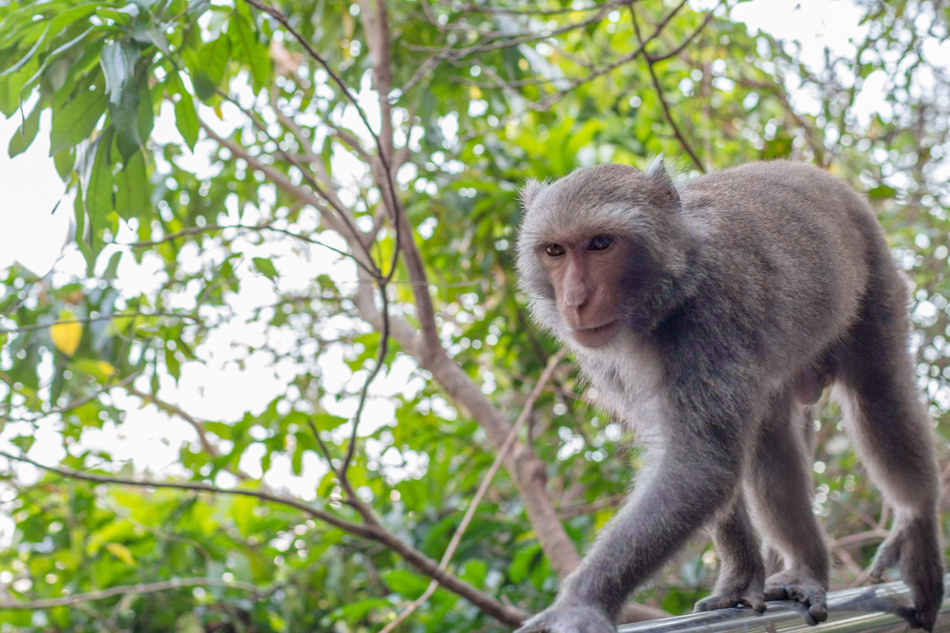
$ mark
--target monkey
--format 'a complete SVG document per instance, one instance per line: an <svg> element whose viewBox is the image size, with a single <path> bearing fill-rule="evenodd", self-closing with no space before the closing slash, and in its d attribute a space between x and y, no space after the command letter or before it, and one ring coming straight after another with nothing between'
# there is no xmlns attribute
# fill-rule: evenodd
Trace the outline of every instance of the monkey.
<svg viewBox="0 0 950 633"><path fill-rule="evenodd" d="M907 343L910 330L907 287L891 255L882 229L865 199L842 181L817 167L789 161L753 162L674 184L661 158L644 170L613 164L583 168L551 183L529 180L520 191L523 213L515 253L519 281L534 320L572 350L582 371L598 391L602 405L631 428L645 446L646 463L623 506L601 532L577 569L566 577L552 605L523 624L516 633L610 633L628 595L703 527L709 526L721 569L711 595L696 603L696 612L740 606L764 612L768 600L797 600L811 625L827 619L829 552L812 508L813 419L810 410L828 385L843 411L848 434L870 475L896 513L892 528L872 562L872 578L897 565L912 591L912 624L932 632L943 593L943 564L937 513L939 480L931 418L915 384L915 371Z"/></svg>

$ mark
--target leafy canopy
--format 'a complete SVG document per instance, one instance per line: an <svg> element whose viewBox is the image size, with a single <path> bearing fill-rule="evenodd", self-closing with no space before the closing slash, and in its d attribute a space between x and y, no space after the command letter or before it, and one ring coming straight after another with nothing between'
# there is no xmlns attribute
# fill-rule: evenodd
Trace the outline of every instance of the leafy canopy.
<svg viewBox="0 0 950 633"><path fill-rule="evenodd" d="M613 512L639 463L628 437L588 399L570 359L552 358L558 346L531 327L513 276L511 251L519 214L516 189L526 178L555 178L579 166L608 161L642 165L650 155L681 156L687 173L782 156L820 163L867 192L882 217L899 261L917 283L914 309L920 378L942 437L948 421L948 123L950 84L937 56L950 10L935 2L858 3L865 14L852 50L827 53L822 66L805 65L797 51L730 18L732 0L698 12L681 2L479 2L288 0L276 6L259 0L13 1L0 2L0 112L22 122L7 151L23 154L42 131L70 195L55 211L73 216L76 236L54 273L8 268L0 298L0 418L4 423L4 500L16 529L0 556L0 622L7 630L376 631L394 620L438 576L442 585L400 626L407 631L502 631L550 601L562 576ZM822 416L815 502L833 539L837 585L854 581L873 550L886 517L829 409ZM710 583L715 557L698 541L637 600L675 614L687 610ZM481 497L475 493L515 429L517 445Z"/></svg>

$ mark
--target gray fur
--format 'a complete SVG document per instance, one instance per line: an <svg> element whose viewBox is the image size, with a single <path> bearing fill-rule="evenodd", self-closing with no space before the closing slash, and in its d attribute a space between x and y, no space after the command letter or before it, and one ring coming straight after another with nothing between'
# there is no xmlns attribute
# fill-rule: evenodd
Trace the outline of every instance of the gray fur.
<svg viewBox="0 0 950 633"><path fill-rule="evenodd" d="M905 285L891 258L883 233L865 200L842 182L815 167L784 161L748 164L697 178L676 189L660 160L643 173L631 167L606 165L581 169L551 184L529 183L523 193L524 215L517 246L517 268L535 320L570 347L611 411L640 432L654 457L624 507L600 535L579 569L566 579L555 603L519 631L608 633L626 598L703 525L711 524L723 567L713 596L696 605L702 610L742 604L761 610L764 598L791 598L805 604L812 622L826 618L824 598L828 580L828 553L811 507L809 407L829 382L847 414L847 427L868 470L896 512L895 527L876 558L874 573L896 564L913 590L916 624L931 630L942 593L942 560L936 515L939 484L930 419L915 386L913 363L905 348L909 329ZM604 348L588 349L573 340L557 308L556 290L543 265L544 245L607 234L636 244L637 268L616 271L623 330ZM766 579L747 506L762 536L771 575Z"/></svg>

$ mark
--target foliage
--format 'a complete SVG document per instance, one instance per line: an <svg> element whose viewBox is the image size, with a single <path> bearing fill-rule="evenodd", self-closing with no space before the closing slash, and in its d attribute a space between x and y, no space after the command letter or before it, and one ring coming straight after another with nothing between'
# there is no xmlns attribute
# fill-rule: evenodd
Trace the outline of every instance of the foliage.
<svg viewBox="0 0 950 633"><path fill-rule="evenodd" d="M823 164L867 192L885 224L899 261L914 278L919 374L942 438L950 418L947 246L950 85L931 48L946 34L950 9L932 2L865 3L866 39L847 57L828 53L820 69L801 60L795 50L730 18L727 3L707 13L659 1L579 3L287 0L275 8L255 0L49 0L0 3L0 112L23 120L8 152L20 154L37 138L41 114L51 112L51 157L73 196L56 211L73 213L82 265L43 275L16 266L6 271L0 303L0 412L11 451L4 476L16 535L0 556L3 630L376 631L421 595L523 406L532 406L527 429L476 509L447 568L451 577L401 626L405 631L499 631L549 602L569 561L549 555L561 541L580 549L609 518L637 463L637 452L618 427L592 405L571 361L561 362L535 402L528 397L557 345L532 329L513 276L512 243L518 221L517 186L528 178L554 178L579 166L608 161L642 165L649 155L684 156L683 169L695 172L761 158L791 157ZM854 582L881 537L885 516L830 409L821 418L816 504L834 541L837 586ZM698 541L637 598L673 613L685 611L710 583L715 556ZM101 437L146 432L137 419L164 425L175 463L155 473ZM867 111L868 87L884 95L881 109ZM51 433L55 450L37 454L38 438ZM23 456L59 470L31 467Z"/></svg>

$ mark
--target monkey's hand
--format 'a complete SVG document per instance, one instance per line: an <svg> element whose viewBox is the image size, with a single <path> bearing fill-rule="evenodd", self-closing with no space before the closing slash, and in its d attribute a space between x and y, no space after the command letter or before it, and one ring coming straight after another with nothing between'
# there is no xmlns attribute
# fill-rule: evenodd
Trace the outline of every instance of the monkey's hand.
<svg viewBox="0 0 950 633"><path fill-rule="evenodd" d="M892 531L878 549L871 567L870 576L875 581L881 581L886 570L891 567L899 566L903 580L912 589L914 612L911 623L916 626L932 632L943 595L943 580L942 555L936 534L938 529L932 517L913 519L898 519Z"/></svg>
<svg viewBox="0 0 950 633"><path fill-rule="evenodd" d="M543 612L531 618L513 633L615 633L617 629L609 617L596 607L591 605L577 604L573 605L565 604L560 605L556 603Z"/></svg>
<svg viewBox="0 0 950 633"><path fill-rule="evenodd" d="M766 600L791 600L799 602L806 608L805 617L808 624L813 625L824 621L828 618L826 599L826 586L809 573L801 569L784 571L774 574L767 579L764 593Z"/></svg>
<svg viewBox="0 0 950 633"><path fill-rule="evenodd" d="M764 581L761 569L756 572L755 570L746 574L723 574L717 583L712 595L697 602L694 607L694 612L701 612L742 606L750 608L760 613L764 612L766 608L763 587Z"/></svg>

